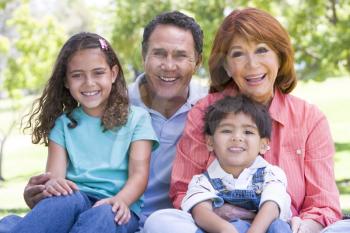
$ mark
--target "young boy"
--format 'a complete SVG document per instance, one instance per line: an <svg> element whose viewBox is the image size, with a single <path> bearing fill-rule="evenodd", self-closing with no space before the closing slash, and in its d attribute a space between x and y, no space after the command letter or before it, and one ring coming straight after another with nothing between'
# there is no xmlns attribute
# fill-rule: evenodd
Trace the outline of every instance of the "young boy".
<svg viewBox="0 0 350 233"><path fill-rule="evenodd" d="M182 210L191 212L197 225L206 232L270 232L291 232L290 227L286 221L291 217L290 204L290 197L286 191L287 183L286 176L282 169L267 162L261 156L270 149L268 145L271 134L271 120L266 108L243 95L233 97L226 97L218 101L213 105L208 107L205 117L204 131L205 131L208 150L214 154L216 158L203 174L195 175L189 185L188 191L182 203ZM225 202L234 205L256 212L256 216L252 222L239 219L229 222L215 214L213 209L222 206Z"/></svg>

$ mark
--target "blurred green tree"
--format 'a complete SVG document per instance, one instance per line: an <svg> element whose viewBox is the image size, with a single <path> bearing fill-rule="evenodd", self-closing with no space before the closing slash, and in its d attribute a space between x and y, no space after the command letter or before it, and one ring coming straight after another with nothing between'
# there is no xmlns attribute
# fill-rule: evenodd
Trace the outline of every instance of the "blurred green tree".
<svg viewBox="0 0 350 233"><path fill-rule="evenodd" d="M194 17L201 26L204 32L204 67L207 68L207 61L215 33L224 16L233 9L250 6L266 10L276 17L289 30L295 50L296 66L300 79L306 79L323 80L328 77L348 74L350 70L350 2L345 0L312 0L308 1L298 0L281 1L277 0L237 0L233 1L225 0L211 0L201 1L189 0L183 1L167 0L147 1L135 0L131 1L125 0L117 0L116 6L112 41L125 64L129 65L136 75L142 71L141 44L143 29L146 23L159 13L176 9Z"/></svg>

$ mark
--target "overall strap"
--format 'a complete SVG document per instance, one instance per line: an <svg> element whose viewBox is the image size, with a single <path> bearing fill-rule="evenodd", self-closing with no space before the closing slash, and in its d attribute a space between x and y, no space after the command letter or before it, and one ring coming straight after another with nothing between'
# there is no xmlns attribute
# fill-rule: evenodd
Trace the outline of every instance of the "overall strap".
<svg viewBox="0 0 350 233"><path fill-rule="evenodd" d="M222 179L216 178L212 179L209 175L207 171L205 171L204 174L207 178L215 190L220 191L218 192L223 191L227 190L226 189L226 188L221 180Z"/></svg>

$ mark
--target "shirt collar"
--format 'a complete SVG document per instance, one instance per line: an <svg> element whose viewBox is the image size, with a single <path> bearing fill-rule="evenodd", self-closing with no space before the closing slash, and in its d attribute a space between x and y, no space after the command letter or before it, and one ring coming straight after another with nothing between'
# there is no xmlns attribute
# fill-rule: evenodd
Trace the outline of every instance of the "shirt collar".
<svg viewBox="0 0 350 233"><path fill-rule="evenodd" d="M282 93L279 89L276 88L271 104L269 108L269 113L272 119L278 122L283 125L287 124L286 120L287 121L288 120L287 116L288 110L287 108L285 98L286 100L286 95Z"/></svg>
<svg viewBox="0 0 350 233"><path fill-rule="evenodd" d="M224 171L220 165L217 159L215 159L210 165L207 170L209 174L209 175L212 179L217 178L223 179L224 178L232 178L232 175ZM245 169L256 172L254 171L258 168L265 167L268 165L268 162L260 156L257 156L253 163L250 167L249 167ZM243 170L242 174L244 172Z"/></svg>
<svg viewBox="0 0 350 233"><path fill-rule="evenodd" d="M206 87L205 87L197 83L193 80L192 79L189 85L189 95L183 107L186 106L189 108L185 110L187 111L195 105L197 101L207 95L208 92ZM141 83L145 80L145 73L141 73L136 79L133 83L129 85L129 99L130 97L132 103L136 105L140 106L146 109L150 110L142 101L139 88Z"/></svg>

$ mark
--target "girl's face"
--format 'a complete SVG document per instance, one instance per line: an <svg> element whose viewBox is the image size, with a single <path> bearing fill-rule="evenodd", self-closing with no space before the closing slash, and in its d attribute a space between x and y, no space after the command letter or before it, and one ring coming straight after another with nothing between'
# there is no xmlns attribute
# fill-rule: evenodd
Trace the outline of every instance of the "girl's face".
<svg viewBox="0 0 350 233"><path fill-rule="evenodd" d="M113 66L111 69L106 60L105 54L98 48L86 49L80 50L73 54L68 62L67 69L65 86L76 101L80 103L84 111L91 116L100 117L102 116L104 111L111 91L112 85L115 81L119 71L117 65Z"/></svg>
<svg viewBox="0 0 350 233"><path fill-rule="evenodd" d="M212 136L207 136L207 143L209 151L214 151L217 158L221 166L226 172L232 174L236 179L244 169L249 167L254 161L258 154L265 154L268 142L268 138L261 138L257 127L249 115L239 112L241 113L230 113L219 123Z"/></svg>
<svg viewBox="0 0 350 233"><path fill-rule="evenodd" d="M274 91L274 85L277 75L279 67L279 59L277 55L267 44L260 42L250 41L238 36L231 43L225 62L225 69L227 73L234 81L237 85L240 92L263 104L267 104L272 100Z"/></svg>

